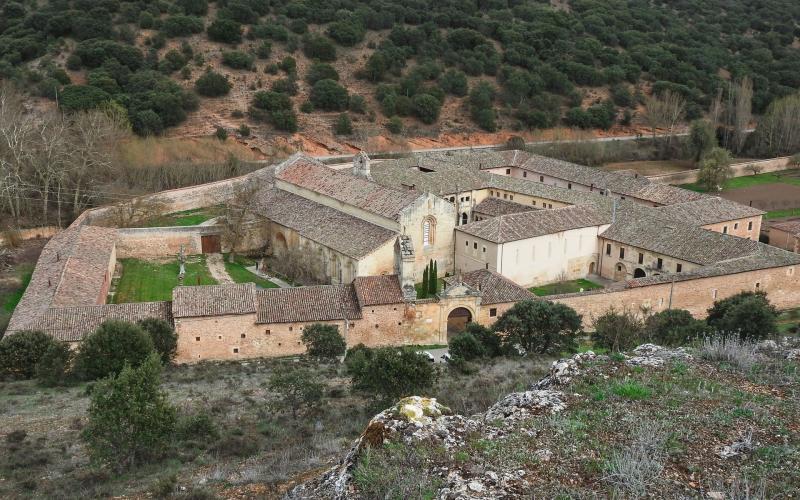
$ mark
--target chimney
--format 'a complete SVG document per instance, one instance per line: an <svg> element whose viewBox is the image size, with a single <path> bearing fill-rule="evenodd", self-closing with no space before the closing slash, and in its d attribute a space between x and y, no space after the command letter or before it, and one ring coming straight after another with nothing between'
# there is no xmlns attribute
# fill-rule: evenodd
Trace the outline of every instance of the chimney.
<svg viewBox="0 0 800 500"><path fill-rule="evenodd" d="M370 159L367 154L363 151L359 151L353 158L352 175L363 177L369 180L372 180L371 176L370 165Z"/></svg>

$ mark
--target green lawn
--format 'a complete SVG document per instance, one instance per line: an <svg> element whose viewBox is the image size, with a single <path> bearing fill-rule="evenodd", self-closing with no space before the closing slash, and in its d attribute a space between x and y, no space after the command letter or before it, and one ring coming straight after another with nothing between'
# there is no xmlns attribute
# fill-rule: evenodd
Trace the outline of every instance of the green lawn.
<svg viewBox="0 0 800 500"><path fill-rule="evenodd" d="M589 290L605 288L601 285L586 279L578 279L576 280L553 283L541 286L531 288L528 290L538 296L544 296L568 293L575 293L581 291L581 287L584 291Z"/></svg>
<svg viewBox="0 0 800 500"><path fill-rule="evenodd" d="M145 227L164 227L189 226L198 225L211 219L219 215L219 209L216 207L207 207L171 213L155 218L147 223Z"/></svg>
<svg viewBox="0 0 800 500"><path fill-rule="evenodd" d="M178 276L179 266L176 260L165 263L161 263L136 259L119 259L123 269L122 275L116 288L116 292L113 299L113 303L144 302L168 300L172 300L172 291L178 284ZM185 268L186 272L183 285L210 285L218 283L212 278L206 265L204 256L189 256Z"/></svg>
<svg viewBox="0 0 800 500"><path fill-rule="evenodd" d="M261 288L276 288L279 286L271 281L262 278L254 274L245 268L255 265L255 261L246 257L237 255L234 263L228 262L228 255L224 254L225 264L225 268L228 274L235 283L254 283Z"/></svg>
<svg viewBox="0 0 800 500"><path fill-rule="evenodd" d="M17 271L21 283L19 287L11 292L0 295L0 310L8 313L12 313L16 307L30 282L33 271L33 265L23 265Z"/></svg>
<svg viewBox="0 0 800 500"><path fill-rule="evenodd" d="M732 178L724 185L724 190L728 190L766 184L782 183L787 184L800 185L800 177L787 175L789 173L795 173L797 170L780 171ZM699 192L706 192L698 183L680 185L679 187Z"/></svg>
<svg viewBox="0 0 800 500"><path fill-rule="evenodd" d="M770 211L765 215L765 219L775 219L779 218L786 217L800 216L800 208L794 208L790 209L786 209Z"/></svg>

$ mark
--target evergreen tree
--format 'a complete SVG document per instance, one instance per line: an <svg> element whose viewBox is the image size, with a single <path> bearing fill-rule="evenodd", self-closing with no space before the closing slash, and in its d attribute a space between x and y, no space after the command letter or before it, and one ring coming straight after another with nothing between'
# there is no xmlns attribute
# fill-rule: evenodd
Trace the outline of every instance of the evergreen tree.
<svg viewBox="0 0 800 500"><path fill-rule="evenodd" d="M420 298L427 298L428 294L429 278L429 270L428 266L424 269L423 276L422 285L420 293Z"/></svg>
<svg viewBox="0 0 800 500"><path fill-rule="evenodd" d="M431 260L430 264L428 292L432 295L436 294L438 292L437 269L437 265L435 261Z"/></svg>

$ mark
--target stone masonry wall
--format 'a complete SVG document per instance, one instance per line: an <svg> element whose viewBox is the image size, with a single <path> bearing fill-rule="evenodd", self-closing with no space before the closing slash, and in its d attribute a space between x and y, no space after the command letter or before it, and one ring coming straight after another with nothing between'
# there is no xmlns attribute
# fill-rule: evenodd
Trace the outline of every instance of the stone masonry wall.
<svg viewBox="0 0 800 500"><path fill-rule="evenodd" d="M733 164L731 168L733 172L733 177L738 177L752 175L753 171L749 166L754 165L761 168L760 172L765 173L784 170L789 168L790 157L777 157L777 158ZM697 182L699 174L699 169L694 169L668 174L648 176L651 181L676 185Z"/></svg>
<svg viewBox="0 0 800 500"><path fill-rule="evenodd" d="M117 258L154 258L174 256L178 254L182 244L186 255L202 254L201 241L201 236L205 234L219 234L219 230L213 226L191 226L187 227L131 228L117 230Z"/></svg>

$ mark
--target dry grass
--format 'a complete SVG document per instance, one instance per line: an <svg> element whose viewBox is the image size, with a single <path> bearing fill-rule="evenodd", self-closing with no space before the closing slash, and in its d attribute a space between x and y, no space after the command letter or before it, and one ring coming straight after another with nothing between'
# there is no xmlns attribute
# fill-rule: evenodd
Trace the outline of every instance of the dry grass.
<svg viewBox="0 0 800 500"><path fill-rule="evenodd" d="M120 144L119 149L120 161L124 164L132 166L166 166L176 164L199 164L224 162L231 155L242 161L264 160L264 156L255 152L245 145L231 138L223 142L213 137L194 137L178 138L148 137L146 138L132 138Z"/></svg>
<svg viewBox="0 0 800 500"><path fill-rule="evenodd" d="M715 335L715 336L704 338L699 350L701 357L710 361L721 362L725 362L742 371L749 371L754 367L758 360L755 342L740 339L738 336L732 335L727 336Z"/></svg>

